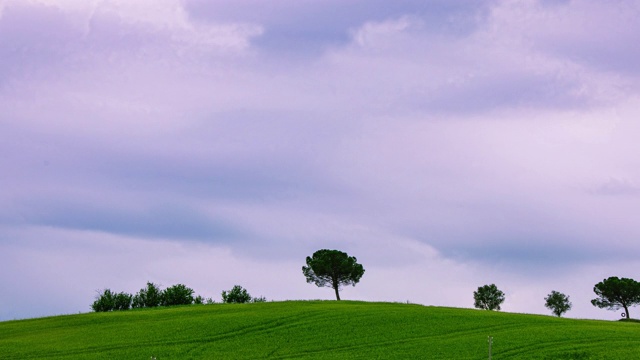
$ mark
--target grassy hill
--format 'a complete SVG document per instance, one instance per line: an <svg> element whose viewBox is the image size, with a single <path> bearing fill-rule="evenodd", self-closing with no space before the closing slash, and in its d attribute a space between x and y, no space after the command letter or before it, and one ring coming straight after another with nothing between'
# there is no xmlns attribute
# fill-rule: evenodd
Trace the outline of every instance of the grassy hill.
<svg viewBox="0 0 640 360"><path fill-rule="evenodd" d="M493 336L493 359L631 359L640 357L640 323L565 319L543 316L389 303L317 301L292 301L236 305L218 304L107 313L94 313L5 322L0 322L0 359L150 359L153 355L159 360L174 359L488 359L487 336Z"/></svg>

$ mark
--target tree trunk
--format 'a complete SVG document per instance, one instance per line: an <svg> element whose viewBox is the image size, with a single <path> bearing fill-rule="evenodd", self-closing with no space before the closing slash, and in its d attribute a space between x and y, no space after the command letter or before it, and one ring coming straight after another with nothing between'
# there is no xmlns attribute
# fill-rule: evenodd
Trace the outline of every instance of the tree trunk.
<svg viewBox="0 0 640 360"><path fill-rule="evenodd" d="M333 273L331 277L332 282L332 286L335 291L337 301L340 301L339 291L340 283L337 275L337 271L334 267L333 272Z"/></svg>
<svg viewBox="0 0 640 360"><path fill-rule="evenodd" d="M626 306L624 306L625 313L625 317L626 319L630 319L629 314L628 307Z"/></svg>

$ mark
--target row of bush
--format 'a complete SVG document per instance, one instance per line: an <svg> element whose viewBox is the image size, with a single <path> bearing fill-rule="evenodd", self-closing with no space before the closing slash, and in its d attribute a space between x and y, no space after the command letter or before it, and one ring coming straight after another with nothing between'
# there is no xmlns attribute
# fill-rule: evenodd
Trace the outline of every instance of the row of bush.
<svg viewBox="0 0 640 360"><path fill-rule="evenodd" d="M182 284L173 285L163 290L157 285L151 282L147 282L147 286L134 295L123 292L116 293L107 288L98 294L95 301L91 305L92 310L96 312L103 312L123 310L128 310L132 308L149 308L161 306L169 306L199 304L211 304L216 302L211 298L205 298L199 295L194 297L194 290ZM267 300L263 297L252 297L242 286L236 285L230 290L222 292L222 303L229 303L265 302Z"/></svg>

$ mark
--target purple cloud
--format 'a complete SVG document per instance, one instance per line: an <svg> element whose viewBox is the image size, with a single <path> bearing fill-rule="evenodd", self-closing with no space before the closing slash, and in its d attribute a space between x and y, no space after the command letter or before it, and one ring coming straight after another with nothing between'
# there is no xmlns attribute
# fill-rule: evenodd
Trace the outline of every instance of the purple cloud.
<svg viewBox="0 0 640 360"><path fill-rule="evenodd" d="M605 317L588 304L590 287L607 275L628 276L637 265L637 190L640 165L635 157L638 109L637 47L631 45L634 26L628 21L638 8L623 2L601 5L584 2L500 2L440 1L393 3L382 2L317 2L275 5L249 1L228 5L201 1L133 2L117 1L83 2L5 1L0 9L0 161L0 254L7 271L0 279L2 287L30 298L45 288L56 294L48 309L0 296L0 319L87 311L95 290L105 287L134 292L147 281L187 283L208 297L237 283L270 299L331 298L307 285L299 272L305 257L320 248L335 247L359 257L369 276L345 297L471 307L471 292L484 282L503 284L508 296L506 310L546 313L541 300L554 287L583 302L570 317ZM446 300L434 297L423 283L448 289ZM394 278L393 292L379 283ZM53 291L59 279L66 279L64 288ZM111 273L110 264L118 264L122 269ZM586 23L600 25L587 32Z"/></svg>

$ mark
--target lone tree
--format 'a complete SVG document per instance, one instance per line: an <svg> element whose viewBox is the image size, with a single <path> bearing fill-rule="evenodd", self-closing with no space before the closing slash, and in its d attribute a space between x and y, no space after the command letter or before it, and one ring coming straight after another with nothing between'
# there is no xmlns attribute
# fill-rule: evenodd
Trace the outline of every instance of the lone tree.
<svg viewBox="0 0 640 360"><path fill-rule="evenodd" d="M596 284L593 289L598 298L591 300L592 305L601 308L606 308L610 310L617 310L624 307L626 319L630 319L628 307L640 304L640 283L632 279L627 278L610 277Z"/></svg>
<svg viewBox="0 0 640 360"><path fill-rule="evenodd" d="M329 287L336 291L336 300L340 300L340 289L342 285L349 285L356 286L360 279L364 273L364 268L358 263L356 258L338 250L331 250L323 249L314 252L312 256L307 256L307 266L302 266L302 272L307 279L307 283L313 283L320 287Z"/></svg>
<svg viewBox="0 0 640 360"><path fill-rule="evenodd" d="M478 287L477 291L474 291L474 306L479 309L490 310L500 310L500 305L504 302L505 298L505 294L497 288L495 284L485 285L481 287Z"/></svg>
<svg viewBox="0 0 640 360"><path fill-rule="evenodd" d="M554 290L545 298L545 306L551 310L553 314L559 317L564 313L570 310L572 306L571 302L569 300L569 296Z"/></svg>

